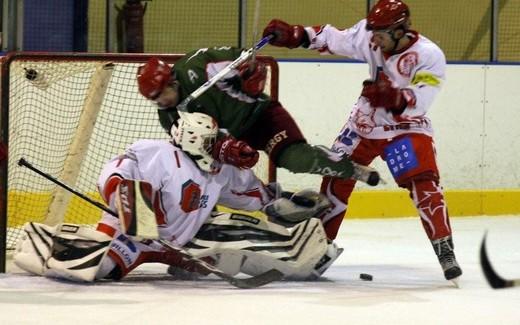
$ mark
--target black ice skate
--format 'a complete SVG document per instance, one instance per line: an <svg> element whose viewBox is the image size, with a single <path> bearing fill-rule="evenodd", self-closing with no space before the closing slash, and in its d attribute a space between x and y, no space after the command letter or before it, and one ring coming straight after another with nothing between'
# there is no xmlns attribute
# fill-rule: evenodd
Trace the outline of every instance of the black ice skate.
<svg viewBox="0 0 520 325"><path fill-rule="evenodd" d="M454 249L453 241L451 236L447 236L432 241L432 245L437 256L440 264L443 270L445 278L448 280L454 281L462 274L462 270L457 262L453 249Z"/></svg>
<svg viewBox="0 0 520 325"><path fill-rule="evenodd" d="M352 162L353 166L353 174L350 178L366 183L371 186L375 186L382 182L382 181L378 172L374 169L370 167L362 165Z"/></svg>

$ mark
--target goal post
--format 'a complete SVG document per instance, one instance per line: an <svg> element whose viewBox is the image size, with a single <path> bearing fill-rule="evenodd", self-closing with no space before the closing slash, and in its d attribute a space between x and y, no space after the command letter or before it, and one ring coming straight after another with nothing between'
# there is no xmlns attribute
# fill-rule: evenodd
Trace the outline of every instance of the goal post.
<svg viewBox="0 0 520 325"><path fill-rule="evenodd" d="M97 191L96 182L102 166L112 157L124 151L127 146L140 138L167 139L168 135L160 125L155 104L145 99L138 91L136 79L137 67L147 61L153 54L111 54L27 53L19 52L10 54L2 59L1 91L0 140L8 144L9 152L8 160L0 163L0 232L2 236L0 246L0 271L5 271L5 253L16 246L23 224L28 221L40 222L53 225L63 221L93 226L99 220L101 212L58 188L52 183L16 164L22 156L35 166L97 201L102 201ZM258 56L268 66L268 79L265 90L274 99L278 99L278 65L272 57ZM263 152L260 161L255 168L255 173L265 182L275 180L275 169ZM183 54L167 55L159 54L160 58L173 65Z"/></svg>
<svg viewBox="0 0 520 325"><path fill-rule="evenodd" d="M92 75L87 91L84 104L77 125L76 131L73 135L70 147L67 153L59 179L66 184L76 184L83 161L84 161L93 132L102 104L114 67L114 63L102 63L97 65ZM56 225L64 220L66 209L73 194L61 187L55 187L51 196L51 202L48 209L44 223L52 226Z"/></svg>

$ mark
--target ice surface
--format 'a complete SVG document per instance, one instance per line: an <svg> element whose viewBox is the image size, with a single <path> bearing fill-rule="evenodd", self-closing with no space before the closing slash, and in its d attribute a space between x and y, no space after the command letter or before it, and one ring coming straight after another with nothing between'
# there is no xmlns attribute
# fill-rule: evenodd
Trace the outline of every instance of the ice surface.
<svg viewBox="0 0 520 325"><path fill-rule="evenodd" d="M0 324L116 324L120 325L133 324L310 324L314 325L331 324L520 324L520 288L494 290L489 287L481 271L478 254L483 234L488 231L487 247L491 262L500 275L509 279L520 279L520 216L478 217L452 218L456 255L464 272L458 289L444 279L432 248L417 218L390 219L347 220L343 223L338 240L339 245L345 248L345 252L325 274L326 278L316 282L277 282L258 289L245 290L233 288L227 283L216 278L199 281L174 281L164 275L166 268L158 263L140 267L122 281L80 285L27 275L9 264L9 273L0 276ZM359 280L359 273L368 273L374 276L373 281Z"/></svg>

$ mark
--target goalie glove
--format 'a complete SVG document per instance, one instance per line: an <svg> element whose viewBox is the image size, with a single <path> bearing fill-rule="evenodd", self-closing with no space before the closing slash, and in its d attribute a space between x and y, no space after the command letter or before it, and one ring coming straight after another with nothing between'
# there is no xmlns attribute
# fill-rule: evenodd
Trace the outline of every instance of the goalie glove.
<svg viewBox="0 0 520 325"><path fill-rule="evenodd" d="M307 189L295 193L287 192L282 192L282 197L274 200L269 203L263 208L263 212L269 216L278 219L291 223L297 223L307 219L320 217L324 213L333 205L328 198L324 195L315 191Z"/></svg>
<svg viewBox="0 0 520 325"><path fill-rule="evenodd" d="M217 141L214 146L212 152L213 158L219 162L229 164L242 169L248 169L253 167L258 162L259 156L258 151L249 146L245 141L238 140L231 136L225 136Z"/></svg>
<svg viewBox="0 0 520 325"><path fill-rule="evenodd" d="M274 38L270 39L270 44L275 46L282 47L286 47L290 49L298 47L304 45L308 45L308 37L303 26L301 25L291 25L281 20L273 19L268 24L265 28L263 32L263 37L270 35L274 35Z"/></svg>
<svg viewBox="0 0 520 325"><path fill-rule="evenodd" d="M241 65L238 69L241 80L241 88L243 92L252 97L258 97L263 91L266 83L267 71L266 67L264 63L257 61L252 62L246 62Z"/></svg>

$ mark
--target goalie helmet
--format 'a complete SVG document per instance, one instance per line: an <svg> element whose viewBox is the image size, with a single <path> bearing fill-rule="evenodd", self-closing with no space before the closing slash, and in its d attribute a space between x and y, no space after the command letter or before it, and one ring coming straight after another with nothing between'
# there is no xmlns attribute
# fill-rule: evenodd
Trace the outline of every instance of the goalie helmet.
<svg viewBox="0 0 520 325"><path fill-rule="evenodd" d="M375 4L368 14L366 20L367 18L367 30L378 30L393 29L401 25L406 22L410 15L409 7L403 2L399 0L381 0Z"/></svg>
<svg viewBox="0 0 520 325"><path fill-rule="evenodd" d="M140 93L145 97L152 100L158 97L171 79L171 73L172 71L170 66L164 62L155 57L152 57L143 65L138 68L137 77L138 88Z"/></svg>
<svg viewBox="0 0 520 325"><path fill-rule="evenodd" d="M200 168L205 171L214 172L217 163L212 156L211 152L216 141L218 133L218 126L216 122L211 116L201 113L196 112L194 113L184 113L178 121L178 126L173 125L171 129L171 133L174 143L184 151L190 154Z"/></svg>

